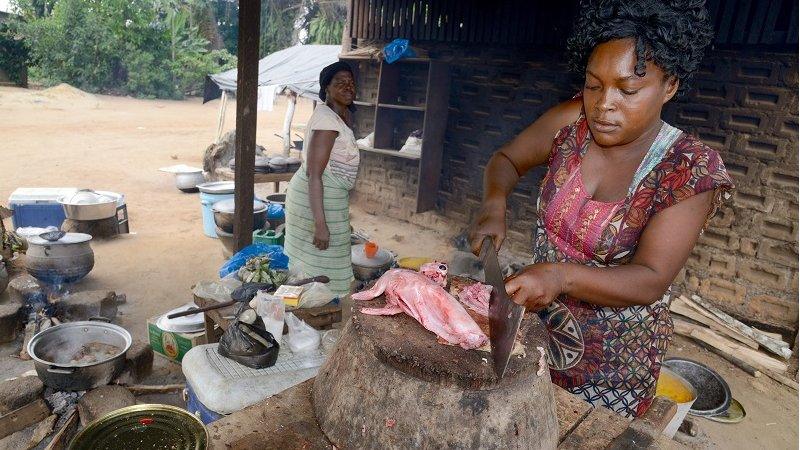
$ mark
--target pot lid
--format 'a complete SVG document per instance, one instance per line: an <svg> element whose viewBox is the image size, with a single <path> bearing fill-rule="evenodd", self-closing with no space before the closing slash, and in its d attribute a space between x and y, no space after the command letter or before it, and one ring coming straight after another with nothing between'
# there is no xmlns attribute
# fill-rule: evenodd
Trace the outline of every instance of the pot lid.
<svg viewBox="0 0 800 450"><path fill-rule="evenodd" d="M351 255L352 263L364 267L375 268L384 266L392 261L393 255L388 251L380 247L373 258L368 258L365 253L365 245L361 244L352 246L351 251Z"/></svg>
<svg viewBox="0 0 800 450"><path fill-rule="evenodd" d="M198 307L193 303L187 303L187 304L169 311L158 319L157 324L158 327L165 331L184 333L189 333L203 331L204 329L204 316L202 312L187 316L179 317L172 319L168 319L167 316L174 313L182 312Z"/></svg>
<svg viewBox="0 0 800 450"><path fill-rule="evenodd" d="M227 199L216 202L212 205L212 211L217 212L233 214L235 207L235 199ZM262 202L258 200L253 200L253 207L254 213L258 213L266 210L266 205Z"/></svg>
<svg viewBox="0 0 800 450"><path fill-rule="evenodd" d="M200 191L204 193L215 194L233 194L235 191L235 185L233 181L218 181L212 182L203 183L196 186Z"/></svg>
<svg viewBox="0 0 800 450"><path fill-rule="evenodd" d="M92 236L84 233L66 233L63 237L56 241L48 241L38 236L30 236L26 238L29 244L36 245L64 245L84 243L92 240Z"/></svg>
<svg viewBox="0 0 800 450"><path fill-rule="evenodd" d="M288 163L287 158L285 157L280 156L276 156L269 159L269 164L274 165L287 165Z"/></svg>
<svg viewBox="0 0 800 450"><path fill-rule="evenodd" d="M300 158L294 157L290 157L286 159L287 164L289 165L298 164L302 164L302 160Z"/></svg>
<svg viewBox="0 0 800 450"><path fill-rule="evenodd" d="M70 449L81 450L85 449L102 450L129 449L157 449L198 450L207 448L208 440L207 430L200 420L185 410L174 406L161 404L143 404L126 407L116 410L87 425L73 440L70 445Z"/></svg>

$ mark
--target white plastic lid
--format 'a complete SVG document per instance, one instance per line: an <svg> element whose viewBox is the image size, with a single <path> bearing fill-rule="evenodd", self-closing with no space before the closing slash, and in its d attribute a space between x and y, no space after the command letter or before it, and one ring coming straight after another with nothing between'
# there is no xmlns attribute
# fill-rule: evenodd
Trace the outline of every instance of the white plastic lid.
<svg viewBox="0 0 800 450"><path fill-rule="evenodd" d="M234 213L235 205L235 199L227 199L213 203L212 210L216 212L229 213ZM254 199L253 203L253 207L254 213L262 212L268 207L262 202Z"/></svg>

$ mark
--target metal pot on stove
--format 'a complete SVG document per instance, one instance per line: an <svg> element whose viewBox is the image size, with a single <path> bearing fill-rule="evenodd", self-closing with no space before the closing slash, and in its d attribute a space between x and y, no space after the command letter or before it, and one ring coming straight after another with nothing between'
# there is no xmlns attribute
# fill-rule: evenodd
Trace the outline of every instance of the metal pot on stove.
<svg viewBox="0 0 800 450"><path fill-rule="evenodd" d="M125 366L126 354L133 342L130 333L123 328L113 324L95 321L80 321L60 324L40 332L29 341L27 351L33 360L37 374L45 385L57 390L77 391L90 389L108 384L121 373Z"/></svg>
<svg viewBox="0 0 800 450"><path fill-rule="evenodd" d="M25 263L28 273L38 280L48 284L56 284L76 282L86 276L92 269L94 265L94 254L90 244L92 236L84 233L44 233L39 236L28 237L28 249L25 256Z"/></svg>

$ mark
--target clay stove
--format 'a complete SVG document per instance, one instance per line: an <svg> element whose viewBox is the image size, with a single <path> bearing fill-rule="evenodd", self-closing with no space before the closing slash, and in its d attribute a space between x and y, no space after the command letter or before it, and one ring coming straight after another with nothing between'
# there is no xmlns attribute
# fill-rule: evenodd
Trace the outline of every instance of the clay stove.
<svg viewBox="0 0 800 450"><path fill-rule="evenodd" d="M404 314L393 316L371 316L360 313L361 306L380 306L385 300L381 297L368 302L355 302L352 320L346 326L335 350L316 378L313 391L314 412L327 438L338 448L496 448L553 449L558 444L558 428L552 386L547 368L541 366L543 359L537 347L546 348L547 340L544 326L535 314L526 315L521 328L521 343L524 347L524 355L513 356L504 378L498 381L492 369L490 353L440 344L433 333L426 330L412 318Z"/></svg>

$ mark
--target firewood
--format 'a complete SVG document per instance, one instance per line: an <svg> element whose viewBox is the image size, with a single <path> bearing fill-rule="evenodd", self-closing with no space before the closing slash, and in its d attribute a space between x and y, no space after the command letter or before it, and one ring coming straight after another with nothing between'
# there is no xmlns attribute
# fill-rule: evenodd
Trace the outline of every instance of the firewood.
<svg viewBox="0 0 800 450"><path fill-rule="evenodd" d="M781 374L772 372L768 370L764 372L768 375L767 376L780 383L794 390L794 391L798 391L798 382L797 382L786 376Z"/></svg>
<svg viewBox="0 0 800 450"><path fill-rule="evenodd" d="M0 439L41 421L50 415L50 410L42 398L37 400L4 415L0 417Z"/></svg>
<svg viewBox="0 0 800 450"><path fill-rule="evenodd" d="M45 449L46 450L62 450L66 448L69 442L77 430L79 417L76 409L72 409L69 413L69 417L62 426L60 430L58 431Z"/></svg>
<svg viewBox="0 0 800 450"><path fill-rule="evenodd" d="M161 394L182 391L187 386L184 384L170 384L168 385L122 385L125 387L132 393L136 395Z"/></svg>
<svg viewBox="0 0 800 450"><path fill-rule="evenodd" d="M715 354L721 357L750 375L756 378L761 377L762 372L736 357L728 354L700 340L692 338L698 345Z"/></svg>
<svg viewBox="0 0 800 450"><path fill-rule="evenodd" d="M675 332L679 334L700 340L716 348L757 368L761 369L770 370L777 373L784 373L787 369L787 364L758 351L751 349L731 340L717 334L712 330L682 321L678 321L675 325Z"/></svg>
<svg viewBox="0 0 800 450"><path fill-rule="evenodd" d="M756 341L740 334L739 332L719 323L718 321L698 312L692 308L679 297L674 299L670 307L670 311L680 315L684 316L701 323L709 327L713 330L736 340L753 349L758 349L759 345Z"/></svg>
<svg viewBox="0 0 800 450"><path fill-rule="evenodd" d="M755 331L750 327L737 320L718 309L698 296L693 295L691 300L686 303L698 305L715 316L725 324L757 342L766 349L775 354L787 360L792 354L788 343L770 338L762 333Z"/></svg>

